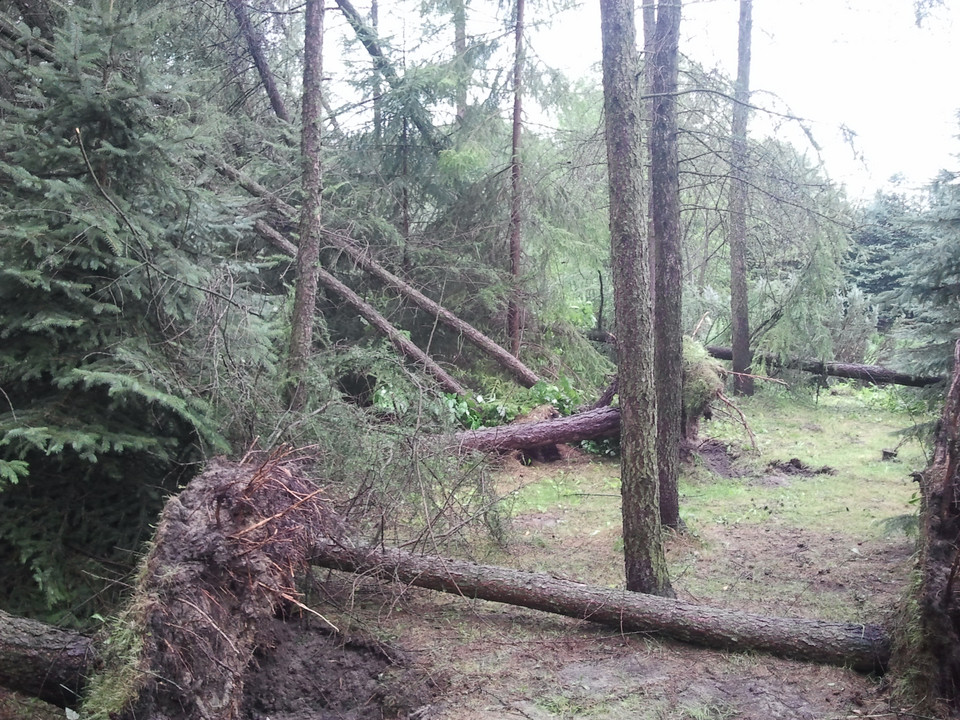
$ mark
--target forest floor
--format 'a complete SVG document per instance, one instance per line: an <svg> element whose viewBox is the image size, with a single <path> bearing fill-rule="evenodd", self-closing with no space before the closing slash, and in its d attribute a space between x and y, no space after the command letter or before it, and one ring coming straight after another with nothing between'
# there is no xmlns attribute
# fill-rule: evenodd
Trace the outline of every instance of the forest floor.
<svg viewBox="0 0 960 720"><path fill-rule="evenodd" d="M891 700L890 688L880 679L848 670L750 654L708 650L644 634L624 634L588 623L510 606L400 586L388 587L350 575L321 572L322 585L338 593L316 604L353 642L327 633L319 619L274 624L264 632L272 652L263 652L246 683L246 717L252 720L365 720L393 716L441 720L621 718L658 720L880 718L915 717ZM720 416L702 425L700 450L684 468L680 492L685 532L669 535L666 544L672 582L679 599L760 614L884 624L909 582L915 539L904 532L916 512L911 474L927 465L921 445L913 439L902 444L894 461L881 459L902 440L895 433L928 418L906 413L895 391L848 391L841 387L814 400L785 395L765 395L740 403L758 443L756 452L739 422ZM469 559L614 588L623 586L618 461L570 449L559 462L525 465L511 458L495 474L508 527L504 542L472 545ZM14 708L0 694L0 718L58 717Z"/></svg>
<svg viewBox="0 0 960 720"><path fill-rule="evenodd" d="M760 614L884 624L908 583L916 540L904 532L917 508L911 503L917 488L908 475L927 464L919 442L905 441L894 461L882 460L883 449L895 449L901 439L896 434L921 419L896 408L896 395L887 392L855 393L842 389L806 401L784 396L752 399L741 403L759 445L756 453L741 426L728 417L703 424L701 453L685 467L681 490L681 512L687 531L668 536L667 549L673 585L679 599ZM414 717L453 720L586 718L701 719L805 719L909 716L909 708L893 707L889 688L879 679L848 670L750 654L720 652L672 642L645 634L623 634L587 623L499 604L404 587L387 598L358 583L352 605L336 622L375 634L408 650L434 694ZM508 498L511 529L507 543L474 550L471 559L608 587L623 587L618 462L572 451L560 462L528 465L508 461L497 475L500 489Z"/></svg>

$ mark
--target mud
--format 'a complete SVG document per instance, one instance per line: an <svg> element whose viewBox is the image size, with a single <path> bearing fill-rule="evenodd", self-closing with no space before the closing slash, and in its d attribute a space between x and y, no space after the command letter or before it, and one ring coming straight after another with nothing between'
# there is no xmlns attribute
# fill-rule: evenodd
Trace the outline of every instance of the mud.
<svg viewBox="0 0 960 720"><path fill-rule="evenodd" d="M308 618L298 621L275 620L261 628L262 643L245 678L242 717L247 720L379 720L386 718L414 716L432 700L432 684L412 667L402 653L372 641L350 640L321 626L319 619Z"/></svg>

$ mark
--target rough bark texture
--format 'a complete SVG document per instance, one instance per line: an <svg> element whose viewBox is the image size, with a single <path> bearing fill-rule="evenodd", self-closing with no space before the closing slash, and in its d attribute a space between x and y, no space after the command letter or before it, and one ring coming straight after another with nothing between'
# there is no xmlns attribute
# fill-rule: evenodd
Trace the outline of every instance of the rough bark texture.
<svg viewBox="0 0 960 720"><path fill-rule="evenodd" d="M14 617L0 610L0 686L46 701L61 707L76 707L88 673L94 667L97 656L93 640L80 634L28 619Z"/></svg>
<svg viewBox="0 0 960 720"><path fill-rule="evenodd" d="M860 380L877 384L895 384L913 387L924 387L944 382L944 377L913 375L896 371L880 366L820 361L811 359L791 358L785 360L773 355L766 354L761 357L764 364L770 367L780 367L795 369L820 375ZM712 357L722 360L732 360L733 352L731 348L715 346L707 346L707 350Z"/></svg>
<svg viewBox="0 0 960 720"><path fill-rule="evenodd" d="M227 0L228 5L235 16L247 46L248 51L254 62L275 114L283 121L289 123L290 119L263 50L263 41L262 37L253 26L243 0Z"/></svg>
<svg viewBox="0 0 960 720"><path fill-rule="evenodd" d="M746 257L746 198L747 146L746 139L748 115L752 17L752 0L740 0L738 56L738 71L734 94L731 151L731 177L729 207L728 240L730 255L731 297L731 321L733 356L734 388L737 394L752 395L754 390L753 378L749 376L751 363Z"/></svg>
<svg viewBox="0 0 960 720"><path fill-rule="evenodd" d="M513 286L507 310L507 322L512 354L518 358L521 344L521 321L522 311L520 297L520 283L522 252L522 195L521 191L522 169L520 154L522 131L522 78L524 58L523 48L524 14L524 0L516 0L515 49L513 74L514 94L512 125L511 182L511 202L509 239L510 271Z"/></svg>
<svg viewBox="0 0 960 720"><path fill-rule="evenodd" d="M443 558L423 556L394 549L359 549L320 541L314 548L313 562L324 567L365 574L459 595L521 606L603 624L623 632L651 632L693 644L736 651L763 651L786 657L829 664L846 665L868 672L884 668L889 658L889 642L883 630L876 626L761 616L702 606L672 599L595 587L544 575Z"/></svg>
<svg viewBox="0 0 960 720"><path fill-rule="evenodd" d="M377 330L391 341L397 351L414 362L422 366L423 370L434 377L447 392L463 395L467 393L466 389L461 385L431 358L391 324L387 319L372 306L326 270L317 267L317 279L324 287L340 296ZM296 246L277 231L262 220L256 220L255 228L276 247L287 254L296 254Z"/></svg>
<svg viewBox="0 0 960 720"><path fill-rule="evenodd" d="M955 347L953 376L939 423L933 460L930 465L920 476L922 500L921 517L921 549L919 561L922 577L917 600L920 612L921 650L932 666L925 674L930 686L921 689L926 697L945 704L954 718L960 716L960 577L960 550L957 543L960 538L960 341Z"/></svg>
<svg viewBox="0 0 960 720"><path fill-rule="evenodd" d="M321 220L322 168L320 153L321 147L321 107L323 24L323 0L307 0L305 15L305 30L301 151L303 203L301 208L298 245L296 255L296 285L292 318L289 357L289 368L294 385L290 403L291 409L300 410L305 406L307 393L306 370L311 352L318 280Z"/></svg>
<svg viewBox="0 0 960 720"><path fill-rule="evenodd" d="M155 533L152 550L145 559L128 610L121 617L122 630L105 650L106 671L92 680L86 701L90 711L100 711L118 720L168 720L172 718L214 718L226 720L237 717L242 699L243 676L253 657L258 626L273 616L280 604L297 599L295 577L308 569L307 554L313 538L337 533L336 519L322 506L321 491L298 471L295 464L272 458L247 464L215 463L166 504ZM120 707L100 706L108 697Z"/></svg>
<svg viewBox="0 0 960 720"><path fill-rule="evenodd" d="M602 55L605 127L610 197L610 229L622 421L621 426L621 481L624 547L627 589L658 594L671 594L663 548L659 513L656 444L656 396L653 384L653 339L649 283L649 259L644 234L640 123L640 103L637 72L636 31L633 0L601 0Z"/></svg>
<svg viewBox="0 0 960 720"><path fill-rule="evenodd" d="M648 57L652 103L651 131L649 142L651 185L650 209L656 272L654 280L654 310L655 384L657 396L657 445L660 517L663 525L674 528L680 525L678 488L682 418L683 370L681 246L678 157L677 93L679 65L679 33L681 14L681 0L662 0L658 3L656 27L652 41L653 56Z"/></svg>
<svg viewBox="0 0 960 720"><path fill-rule="evenodd" d="M365 251L355 246L350 238L338 233L325 231L324 235L331 245L349 256L359 267L397 290L408 300L443 324L459 333L472 344L497 362L523 386L531 387L539 381L539 377L515 357L484 334L435 302L380 265ZM236 169L222 162L215 161L215 168L225 176L237 182L250 193L268 201L275 210L290 218L297 218L296 210L261 185L246 177Z"/></svg>
<svg viewBox="0 0 960 720"><path fill-rule="evenodd" d="M620 431L620 412L618 408L603 407L566 417L533 423L508 425L459 433L454 437L459 449L492 452L531 449L564 443L572 443L584 440L616 436Z"/></svg>

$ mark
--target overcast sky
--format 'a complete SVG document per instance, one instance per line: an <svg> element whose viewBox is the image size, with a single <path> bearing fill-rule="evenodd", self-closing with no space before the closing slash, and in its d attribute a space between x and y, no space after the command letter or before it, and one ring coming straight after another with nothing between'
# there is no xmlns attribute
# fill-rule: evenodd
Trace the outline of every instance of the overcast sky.
<svg viewBox="0 0 960 720"><path fill-rule="evenodd" d="M916 27L912 0L754 0L752 83L755 104L770 105L809 119L829 176L846 185L851 197L868 197L897 173L905 175L907 188L923 186L941 169L960 170L957 114L960 104L960 0L946 0L945 7L935 10L921 28ZM708 67L718 66L732 76L735 72L739 0L689 0L684 2L681 52ZM579 9L558 15L552 28L534 35L535 52L548 62L575 74L587 73L600 57L598 0L586 0ZM861 157L844 141L843 126L855 133L854 144ZM755 116L752 126L756 132L765 129L763 120ZM778 102L758 91L776 94Z"/></svg>

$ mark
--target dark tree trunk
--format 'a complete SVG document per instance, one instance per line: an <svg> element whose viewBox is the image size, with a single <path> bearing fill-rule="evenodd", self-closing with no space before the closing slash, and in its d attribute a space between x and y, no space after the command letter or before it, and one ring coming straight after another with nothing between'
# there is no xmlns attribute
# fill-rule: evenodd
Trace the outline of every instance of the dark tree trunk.
<svg viewBox="0 0 960 720"><path fill-rule="evenodd" d="M618 408L603 407L566 417L533 423L524 423L460 432L454 438L459 449L486 452L533 449L564 443L573 443L585 440L616 436L620 431L621 414Z"/></svg>
<svg viewBox="0 0 960 720"><path fill-rule="evenodd" d="M922 376L899 372L880 366L820 361L812 359L792 358L782 359L774 355L766 354L752 359L762 359L763 363L769 367L780 367L799 370L820 375L860 380L876 384L894 384L913 387L924 387L944 382L945 378L937 376ZM707 350L713 358L730 361L733 357L733 349L716 346L707 346Z"/></svg>
<svg viewBox="0 0 960 720"><path fill-rule="evenodd" d="M761 616L702 606L667 598L595 587L545 575L444 558L424 556L393 549L364 550L320 541L314 548L313 563L324 567L369 575L462 596L510 604L558 614L609 626L620 632L652 632L680 641L733 651L761 651L795 659L847 666L868 672L884 668L889 658L889 640L881 628L868 625Z"/></svg>
<svg viewBox="0 0 960 720"><path fill-rule="evenodd" d="M933 460L928 468L919 475L922 499L921 516L921 546L919 558L921 581L916 598L920 613L920 648L921 658L910 656L903 658L902 663L915 666L922 661L927 665L917 674L928 687L917 688L920 695L946 705L952 717L960 717L960 577L960 549L957 544L960 539L960 341L955 347L953 375L938 427Z"/></svg>
<svg viewBox="0 0 960 720"><path fill-rule="evenodd" d="M322 52L323 42L323 0L306 0L301 153L303 201L299 229L299 241L296 254L296 286L290 338L289 363L291 378L294 384L290 404L292 410L302 410L306 403L307 387L305 375L311 352L318 280L321 225L321 198L322 188L321 139Z"/></svg>
<svg viewBox="0 0 960 720"><path fill-rule="evenodd" d="M738 56L738 71L734 94L731 154L731 178L729 208L728 239L730 256L731 296L731 322L733 355L734 389L737 394L752 395L754 391L753 378L749 376L751 363L746 256L746 201L747 147L746 138L748 115L752 17L752 0L740 0Z"/></svg>
<svg viewBox="0 0 960 720"><path fill-rule="evenodd" d="M467 16L466 7L466 0L451 0L452 17L454 28L454 49L457 69L456 76L456 91L455 102L457 119L462 121L466 115L469 78L469 69L467 53L466 20Z"/></svg>
<svg viewBox="0 0 960 720"><path fill-rule="evenodd" d="M372 306L323 268L317 267L317 280L325 287L341 297L375 328L391 341L394 346L401 354L422 366L425 372L433 376L446 391L460 395L466 394L467 390L395 327ZM276 247L289 254L296 253L296 247L279 233L262 220L256 220L255 228Z"/></svg>
<svg viewBox="0 0 960 720"><path fill-rule="evenodd" d="M681 247L678 156L677 92L679 65L679 33L681 14L681 0L662 0L658 3L656 25L652 40L652 55L648 57L652 106L649 145L651 169L651 196L650 207L655 262L654 307L655 384L657 397L657 446L660 518L664 526L675 528L680 526L678 485L680 460L679 452L682 429L682 306Z"/></svg>
<svg viewBox="0 0 960 720"><path fill-rule="evenodd" d="M522 117L522 77L524 57L523 48L523 32L524 0L516 0L515 51L513 74L514 86L514 99L512 125L511 184L511 202L509 239L510 273L513 286L507 312L508 335L514 357L519 357L521 341L521 322L522 312L520 286L522 251L522 194L521 190L522 170L520 154L521 149Z"/></svg>
<svg viewBox="0 0 960 720"><path fill-rule="evenodd" d="M262 37L253 26L243 0L226 0L236 19L245 40L248 51L254 62L275 114L283 121L289 123L290 119L268 63L264 51L264 45Z"/></svg>
<svg viewBox="0 0 960 720"><path fill-rule="evenodd" d="M621 415L621 483L624 545L627 589L663 595L672 593L663 548L659 511L656 445L656 394L654 389L653 340L649 282L649 255L644 230L640 124L640 100L638 88L635 14L633 0L601 0L602 56L606 142L609 181L611 253L618 344L619 388Z"/></svg>
<svg viewBox="0 0 960 720"><path fill-rule="evenodd" d="M0 684L4 687L58 706L76 708L79 704L79 697L89 673L95 666L97 655L93 640L80 634L28 619L14 617L0 610Z"/></svg>
<svg viewBox="0 0 960 720"><path fill-rule="evenodd" d="M346 254L362 269L399 291L405 298L439 322L453 329L498 363L503 369L512 374L523 387L531 387L539 381L539 377L516 358L484 334L435 302L381 266L366 252L356 247L350 238L335 232L324 231L324 236L332 245ZM296 210L261 185L244 176L236 169L222 162L215 162L217 170L238 183L253 195L266 199L273 208L289 218L296 218Z"/></svg>

